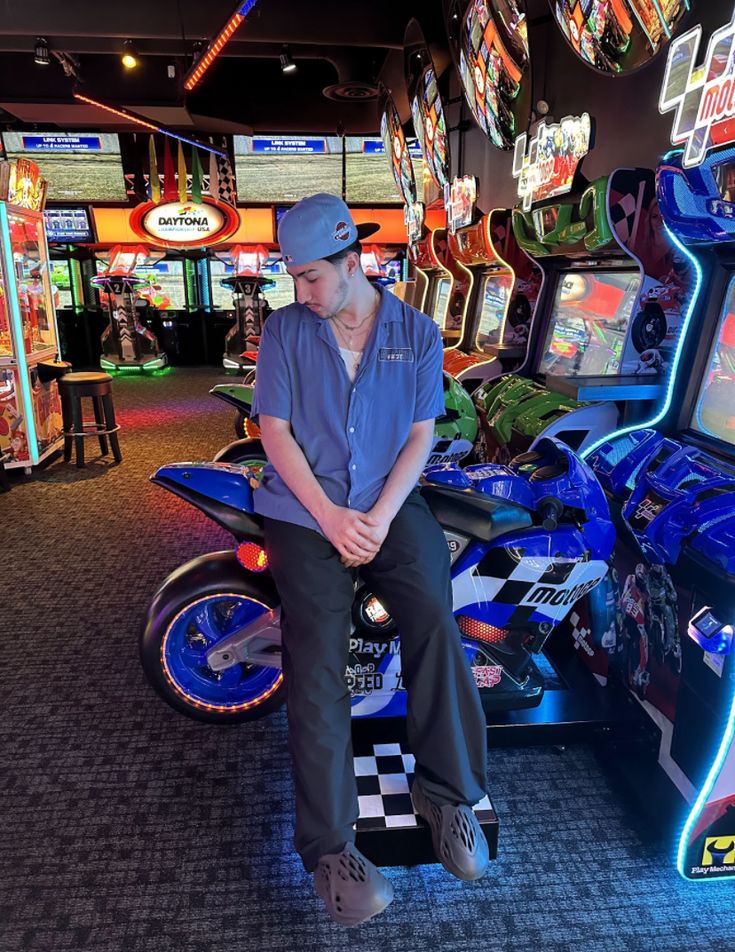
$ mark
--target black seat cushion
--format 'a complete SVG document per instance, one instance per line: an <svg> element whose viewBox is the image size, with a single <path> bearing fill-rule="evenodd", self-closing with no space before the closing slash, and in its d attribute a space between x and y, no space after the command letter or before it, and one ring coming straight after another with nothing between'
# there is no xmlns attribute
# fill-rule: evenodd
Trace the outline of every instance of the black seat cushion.
<svg viewBox="0 0 735 952"><path fill-rule="evenodd" d="M422 494L434 515L443 527L488 542L501 534L526 528L532 525L530 513L520 505L477 492L433 485L424 485L422 489Z"/></svg>

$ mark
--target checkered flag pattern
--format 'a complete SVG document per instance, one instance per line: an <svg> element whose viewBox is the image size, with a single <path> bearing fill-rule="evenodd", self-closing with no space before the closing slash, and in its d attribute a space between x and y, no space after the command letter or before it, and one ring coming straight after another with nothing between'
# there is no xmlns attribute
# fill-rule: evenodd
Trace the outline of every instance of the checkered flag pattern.
<svg viewBox="0 0 735 952"><path fill-rule="evenodd" d="M235 176L227 149L226 140L223 139L222 146L225 154L217 157L218 196L220 200L236 207L237 201L237 197Z"/></svg>
<svg viewBox="0 0 735 952"><path fill-rule="evenodd" d="M629 193L621 196L619 200L610 206L610 219L617 235L621 242L626 246L631 239L638 209L638 202L635 195Z"/></svg>
<svg viewBox="0 0 735 952"><path fill-rule="evenodd" d="M546 558L534 556L524 556L519 561L509 556L505 549L496 549L488 553L477 566L477 574L481 577L483 596L493 603L498 613L496 623L505 627L524 628L535 615L538 620L540 609L544 616L552 617L560 612L547 605L523 604L526 597L537 586L563 586L580 563L571 561L552 563ZM502 606L507 606L506 618L499 618ZM470 595L477 602L477 594L474 590ZM566 614L566 608L560 614Z"/></svg>
<svg viewBox="0 0 735 952"><path fill-rule="evenodd" d="M372 755L354 757L354 764L360 813L356 828L358 832L365 830L416 827L423 822L415 815L410 795L410 787L414 777L415 760L412 754L404 753L400 743L372 744ZM496 817L488 796L473 807L480 823L493 821Z"/></svg>

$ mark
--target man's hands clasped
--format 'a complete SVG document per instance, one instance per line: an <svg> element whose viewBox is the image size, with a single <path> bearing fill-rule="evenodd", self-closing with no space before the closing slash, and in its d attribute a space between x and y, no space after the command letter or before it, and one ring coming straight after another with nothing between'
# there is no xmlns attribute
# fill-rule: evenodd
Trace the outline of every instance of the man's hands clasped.
<svg viewBox="0 0 735 952"><path fill-rule="evenodd" d="M344 565L349 568L369 563L377 554L387 535L391 520L373 510L367 513L332 505L320 521L320 525L326 537L338 551Z"/></svg>

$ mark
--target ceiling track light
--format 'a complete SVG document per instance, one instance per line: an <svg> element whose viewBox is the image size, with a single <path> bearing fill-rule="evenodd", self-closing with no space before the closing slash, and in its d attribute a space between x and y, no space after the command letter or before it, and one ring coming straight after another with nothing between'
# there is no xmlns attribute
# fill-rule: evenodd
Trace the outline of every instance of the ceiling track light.
<svg viewBox="0 0 735 952"><path fill-rule="evenodd" d="M123 53L121 59L122 65L127 69L135 69L139 64L139 60L133 44L131 40L126 40L123 47Z"/></svg>
<svg viewBox="0 0 735 952"><path fill-rule="evenodd" d="M37 37L35 42L34 51L34 63L41 66L46 66L50 64L50 58L48 42L44 37Z"/></svg>
<svg viewBox="0 0 735 952"><path fill-rule="evenodd" d="M291 73L296 71L297 67L291 55L289 46L284 44L282 47L281 52L279 57L281 70L285 73Z"/></svg>

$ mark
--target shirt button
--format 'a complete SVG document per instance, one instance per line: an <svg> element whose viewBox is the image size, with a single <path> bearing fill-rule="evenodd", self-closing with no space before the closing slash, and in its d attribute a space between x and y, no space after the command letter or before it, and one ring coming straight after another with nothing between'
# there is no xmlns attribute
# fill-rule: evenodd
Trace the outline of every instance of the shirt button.
<svg viewBox="0 0 735 952"><path fill-rule="evenodd" d="M352 467L351 467L353 471L356 470L357 467L356 464L352 464Z"/></svg>
<svg viewBox="0 0 735 952"><path fill-rule="evenodd" d="M355 432L355 428L356 427L352 426L349 429L350 434Z"/></svg>

